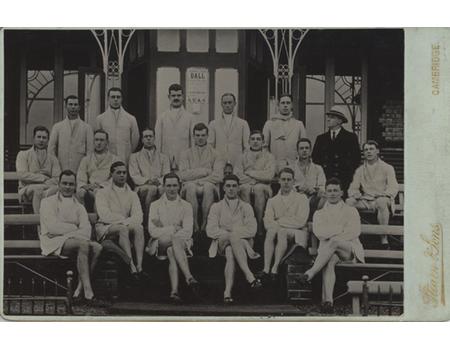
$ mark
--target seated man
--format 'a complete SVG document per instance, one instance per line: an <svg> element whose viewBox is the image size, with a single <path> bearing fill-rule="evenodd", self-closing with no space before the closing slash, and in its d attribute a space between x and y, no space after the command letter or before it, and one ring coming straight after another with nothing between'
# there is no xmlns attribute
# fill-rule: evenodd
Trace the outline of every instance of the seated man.
<svg viewBox="0 0 450 350"><path fill-rule="evenodd" d="M373 209L377 211L377 215L378 223L382 225L389 225L389 208L392 207L393 202L398 192L398 185L394 168L390 165L379 159L379 147L377 142L373 141L369 141L364 144L363 149L365 159L364 163L356 170L348 192L349 197L346 201L347 204L358 209ZM385 246L389 245L387 235L381 236L381 244Z"/></svg>
<svg viewBox="0 0 450 350"><path fill-rule="evenodd" d="M333 313L333 292L336 278L335 271L335 265L340 261L347 261L356 260L364 263L364 250L358 238L361 232L360 218L357 210L345 204L342 200L343 193L340 180L336 178L330 178L326 184L326 195L327 201L323 208L315 212L313 219L313 232L320 242L317 257L312 267L299 277L302 284L308 284L316 274L322 271L322 284L323 288L322 297L322 313Z"/></svg>
<svg viewBox="0 0 450 350"><path fill-rule="evenodd" d="M288 243L294 243L306 249L308 240L308 235L307 222L309 214L309 203L307 198L303 193L298 193L293 189L294 181L294 171L290 168L283 168L279 174L280 190L278 194L272 198L268 200L264 218L264 223L267 231L264 246L264 267L261 274L266 280L269 276L272 280L278 279L278 273L279 265L288 248ZM274 260L271 266L272 260Z"/></svg>
<svg viewBox="0 0 450 350"><path fill-rule="evenodd" d="M39 214L41 200L46 197L56 193L58 190L58 177L61 171L59 163L56 157L52 155L47 151L47 147L49 138L49 132L47 128L43 126L36 126L33 131L33 146L29 149L25 151L20 151L17 156L16 163L16 169L18 174L19 184L19 202L31 202L34 213Z"/></svg>
<svg viewBox="0 0 450 350"><path fill-rule="evenodd" d="M192 275L189 266L187 257L192 255L192 239L193 219L192 208L190 204L180 198L178 194L181 186L181 182L178 176L174 173L170 173L165 175L163 179L164 193L161 198L151 204L150 206L148 222L148 228L151 238L146 249L147 253L155 256L160 259L169 259L169 274L171 287L170 299L174 302L182 301L178 292L179 276L180 269L185 278L187 285L193 289L194 293L198 292L198 283Z"/></svg>
<svg viewBox="0 0 450 350"><path fill-rule="evenodd" d="M303 193L308 197L310 204L310 218L316 210L322 208L325 202L325 186L326 178L322 167L312 162L311 157L311 141L306 138L302 138L297 142L298 160L288 165L294 170L295 176L295 181L294 188L299 192Z"/></svg>
<svg viewBox="0 0 450 350"><path fill-rule="evenodd" d="M142 266L144 247L144 233L142 223L143 219L143 215L139 199L136 193L132 191L126 183L127 179L127 171L125 163L121 161L117 161L112 164L110 169L111 177L112 178L108 185L97 191L95 202L99 219L96 225L97 240L100 242L106 239L118 241L119 246L122 248L130 259L130 271L135 279L145 276ZM133 241L134 253L136 260L134 264L130 239Z"/></svg>
<svg viewBox="0 0 450 350"><path fill-rule="evenodd" d="M158 151L155 146L155 135L153 129L146 128L142 132L142 140L143 146L141 150L131 155L129 161L129 170L130 176L136 186L135 189L141 201L144 212L144 220L148 219L148 211L151 203L161 195L162 189L162 177L166 174L170 172L170 165L169 158Z"/></svg>
<svg viewBox="0 0 450 350"><path fill-rule="evenodd" d="M207 126L203 123L198 123L193 127L194 146L182 152L181 155L179 175L183 183L183 193L187 201L192 205L194 222L194 232L204 232L206 225L206 219L211 206L214 201L215 195L218 195L218 185L221 181L222 177L223 162L219 158L217 153L211 146L207 144L208 132ZM198 219L199 196L202 200L202 224L199 226Z"/></svg>
<svg viewBox="0 0 450 350"><path fill-rule="evenodd" d="M100 129L95 131L94 136L94 151L83 158L80 163L77 174L78 182L77 199L86 207L87 203L89 208L94 206L95 195L98 189L102 188L109 179L110 177L110 168L112 163L119 160L116 155L109 152L108 147L108 141L109 137L106 131Z"/></svg>
<svg viewBox="0 0 450 350"><path fill-rule="evenodd" d="M241 269L251 288L261 288L261 281L255 277L248 266L247 257L254 259L259 257L259 254L255 253L252 248L252 239L255 235L257 226L252 207L247 203L238 198L238 192L239 180L236 175L228 175L223 179L224 184L225 198L219 202L212 205L208 218L206 230L208 237L213 239L209 252L209 257L214 257L218 254L226 257L224 303L233 303L231 293L234 281L236 263Z"/></svg>
<svg viewBox="0 0 450 350"><path fill-rule="evenodd" d="M271 182L275 175L275 171L276 165L274 156L270 152L263 148L264 138L261 131L252 131L249 138L250 149L240 156L236 163L236 174L240 180L240 195L242 199L248 203L251 203L251 194L254 194L254 206L258 227L258 233L262 236L262 220L267 199L272 196L272 191L270 186Z"/></svg>
<svg viewBox="0 0 450 350"><path fill-rule="evenodd" d="M73 254L77 254L78 284L73 296L78 299L83 293L85 299L89 301L93 300L94 296L90 279L102 249L99 243L91 241L91 234L92 228L85 208L76 200L74 195L76 187L76 175L70 170L65 170L60 174L59 181L59 190L56 194L46 198L42 202L40 216L40 223L41 227L40 238L40 242L43 255L47 255L68 256Z"/></svg>

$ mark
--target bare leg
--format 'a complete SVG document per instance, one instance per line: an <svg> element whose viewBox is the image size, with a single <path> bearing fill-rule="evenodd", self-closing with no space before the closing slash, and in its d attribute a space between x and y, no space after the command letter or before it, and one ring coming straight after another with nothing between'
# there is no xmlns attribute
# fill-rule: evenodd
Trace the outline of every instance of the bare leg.
<svg viewBox="0 0 450 350"><path fill-rule="evenodd" d="M230 237L230 242L234 256L238 265L242 271L244 273L245 277L249 283L253 282L255 280L255 276L254 275L251 271L248 265L247 256L244 246L243 240L239 238L234 237Z"/></svg>
<svg viewBox="0 0 450 350"><path fill-rule="evenodd" d="M251 204L251 189L252 189L251 185L245 184L244 184L240 186L240 198L244 201L250 204Z"/></svg>
<svg viewBox="0 0 450 350"><path fill-rule="evenodd" d="M169 276L171 287L171 294L178 293L178 269L172 247L167 248L167 254L169 262L169 269L168 267Z"/></svg>
<svg viewBox="0 0 450 350"><path fill-rule="evenodd" d="M229 297L231 297L231 293L233 286L234 282L235 270L235 260L231 246L227 246L225 249L226 262L224 272L225 279L225 283L224 298Z"/></svg>
<svg viewBox="0 0 450 350"><path fill-rule="evenodd" d="M202 211L202 221L201 230L204 231L206 227L207 219L209 212L210 208L214 202L215 185L214 185L210 183L204 183L203 186L203 190Z"/></svg>
<svg viewBox="0 0 450 350"><path fill-rule="evenodd" d="M174 252L175 259L186 280L186 282L189 282L193 277L189 268L188 261L184 248L184 240L179 238L173 237L172 240L173 254Z"/></svg>
<svg viewBox="0 0 450 350"><path fill-rule="evenodd" d="M85 207L86 207L85 198L87 191L83 188L79 188L76 193L76 197L81 204Z"/></svg>
<svg viewBox="0 0 450 350"><path fill-rule="evenodd" d="M137 272L141 272L142 270L142 264L145 245L144 233L142 225L134 224L129 226L129 230L133 235L133 239L134 247L136 255L136 266Z"/></svg>
<svg viewBox="0 0 450 350"><path fill-rule="evenodd" d="M90 272L92 276L92 274L98 261L98 259L101 253L103 248L99 243L95 242L90 242L89 244L91 249L90 268Z"/></svg>
<svg viewBox="0 0 450 350"><path fill-rule="evenodd" d="M318 251L318 255L312 267L307 271L305 273L309 278L310 281L317 273L321 271L324 266L327 265L331 258L335 253L344 260L349 260L352 256L352 247L350 242L346 241L330 240L320 242Z"/></svg>
<svg viewBox="0 0 450 350"><path fill-rule="evenodd" d="M263 271L268 274L270 272L270 268L275 248L275 239L277 235L277 231L268 230L270 231L267 231L265 240L264 245L264 267Z"/></svg>
<svg viewBox="0 0 450 350"><path fill-rule="evenodd" d="M39 214L40 212L40 207L41 199L42 201L44 195L44 191L45 187L43 186L37 186L33 189L32 190L32 205L33 211L35 214Z"/></svg>
<svg viewBox="0 0 450 350"><path fill-rule="evenodd" d="M336 279L335 268L336 264L339 262L339 258L335 253L329 261L322 271L322 302L329 302L333 304L333 295L334 287Z"/></svg>
<svg viewBox="0 0 450 350"><path fill-rule="evenodd" d="M375 203L377 211L377 219L379 224L382 225L388 225L389 223L389 199L385 197L381 197L376 199ZM387 235L382 235L381 238L381 243L384 244L388 244L388 240Z"/></svg>
<svg viewBox="0 0 450 350"><path fill-rule="evenodd" d="M283 229L281 229L277 234L277 243L275 248L275 252L274 263L271 270L272 273L277 274L278 272L279 265L287 250L288 246L288 237L289 233Z"/></svg>
<svg viewBox="0 0 450 350"><path fill-rule="evenodd" d="M124 250L126 254L130 259L130 269L131 273L136 273L137 271L136 266L135 266L132 258L131 245L129 235L129 231L128 227L120 224L116 224L118 225L113 225L108 229L108 233L107 234L110 238L111 236L115 237L118 236L118 242L120 247Z"/></svg>
<svg viewBox="0 0 450 350"><path fill-rule="evenodd" d="M186 183L185 186L186 200L192 205L193 213L194 228L194 232L196 232L199 230L198 217L198 208L197 189L197 185L194 183Z"/></svg>
<svg viewBox="0 0 450 350"><path fill-rule="evenodd" d="M258 226L258 230L257 234L262 234L263 220L264 211L266 203L267 197L268 199L269 193L268 186L263 184L258 184L254 186L254 203L255 215L257 222Z"/></svg>

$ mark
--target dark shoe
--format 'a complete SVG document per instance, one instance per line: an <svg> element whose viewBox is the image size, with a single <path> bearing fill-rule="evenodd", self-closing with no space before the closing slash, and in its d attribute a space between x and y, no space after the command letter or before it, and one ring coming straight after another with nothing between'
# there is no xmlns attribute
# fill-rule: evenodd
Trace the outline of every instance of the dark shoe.
<svg viewBox="0 0 450 350"><path fill-rule="evenodd" d="M258 289L262 288L262 283L260 279L256 278L251 282L248 284L250 284L250 288L254 289Z"/></svg>
<svg viewBox="0 0 450 350"><path fill-rule="evenodd" d="M225 305L229 305L234 303L234 299L231 297L224 297L224 300L223 301Z"/></svg>
<svg viewBox="0 0 450 350"><path fill-rule="evenodd" d="M183 303L182 302L182 300L178 293L171 293L169 297L169 299L172 303L177 304Z"/></svg>
<svg viewBox="0 0 450 350"><path fill-rule="evenodd" d="M254 274L255 276L255 278L259 279L264 283L269 281L270 279L270 274L265 272L266 271L259 271Z"/></svg>
<svg viewBox="0 0 450 350"><path fill-rule="evenodd" d="M88 307L105 307L109 306L109 303L103 300L98 299L95 297L91 298L93 299L85 299L85 305Z"/></svg>
<svg viewBox="0 0 450 350"><path fill-rule="evenodd" d="M311 283L310 279L309 281L308 279L308 275L304 273L301 273L299 277L297 278L297 282L303 287L310 287Z"/></svg>
<svg viewBox="0 0 450 350"><path fill-rule="evenodd" d="M192 278L187 282L188 286L192 292L192 293L197 299L201 299L200 283L194 278Z"/></svg>
<svg viewBox="0 0 450 350"><path fill-rule="evenodd" d="M333 304L330 302L324 302L321 304L320 311L323 314L334 314L335 312Z"/></svg>
<svg viewBox="0 0 450 350"><path fill-rule="evenodd" d="M274 282L278 281L279 275L278 273L270 273L269 276L271 281Z"/></svg>
<svg viewBox="0 0 450 350"><path fill-rule="evenodd" d="M138 278L141 280L150 280L150 275L143 270L142 269L139 273L138 271Z"/></svg>

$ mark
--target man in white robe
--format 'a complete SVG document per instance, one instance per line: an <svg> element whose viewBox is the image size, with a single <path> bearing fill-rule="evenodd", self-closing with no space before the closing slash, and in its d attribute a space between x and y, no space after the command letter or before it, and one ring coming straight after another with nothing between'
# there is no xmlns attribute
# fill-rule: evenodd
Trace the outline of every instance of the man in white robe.
<svg viewBox="0 0 450 350"><path fill-rule="evenodd" d="M377 214L378 223L382 225L389 225L389 210L392 206L399 188L394 168L379 158L379 147L376 141L370 140L364 144L363 149L365 160L363 164L356 170L351 184L348 191L349 198L345 201L349 205L361 209L376 210ZM387 236L383 235L381 238L381 244L385 246L389 245Z"/></svg>
<svg viewBox="0 0 450 350"><path fill-rule="evenodd" d="M165 111L161 116L158 116L155 127L156 148L162 153L169 157L171 166L171 170L177 170L180 166L180 156L182 152L192 146L191 138L191 134L195 119L192 114L185 110L183 103L184 99L182 86L178 84L172 84L169 88L169 93L168 97L170 102L169 110Z"/></svg>
<svg viewBox="0 0 450 350"><path fill-rule="evenodd" d="M170 172L170 165L168 157L158 151L155 146L155 135L153 129L146 128L142 132L142 140L143 146L140 151L132 154L129 161L129 174L135 185L135 191L137 192L142 204L144 211L144 220L148 219L148 211L151 203L156 200L163 190L162 183L163 176Z"/></svg>
<svg viewBox="0 0 450 350"><path fill-rule="evenodd" d="M29 149L18 153L16 160L16 170L18 174L19 184L18 194L20 203L32 202L33 213L39 214L41 200L46 197L56 193L58 189L58 178L61 172L59 163L56 157L49 153L47 148L49 137L49 132L47 128L43 126L36 126L33 131L33 146Z"/></svg>
<svg viewBox="0 0 450 350"><path fill-rule="evenodd" d="M280 190L278 194L272 198L268 200L264 217L264 223L267 231L264 246L264 266L261 275L264 279L276 280L278 277L279 266L288 248L288 245L294 243L306 249L308 241L308 235L307 222L309 214L309 202L307 198L304 194L296 192L293 187L294 183L294 171L290 168L283 168L279 174Z"/></svg>
<svg viewBox="0 0 450 350"><path fill-rule="evenodd" d="M271 182L275 175L275 170L276 166L274 157L267 149L263 148L264 137L261 131L251 131L249 139L250 148L241 155L236 162L235 173L239 178L240 182L240 197L246 202L251 204L251 197L254 196L254 205L255 213L258 225L258 230L257 234L261 235L263 232L262 221L267 200L272 196Z"/></svg>
<svg viewBox="0 0 450 350"><path fill-rule="evenodd" d="M233 93L226 93L221 96L222 113L209 123L209 134L208 143L212 145L223 160L235 166L238 158L248 147L248 143L250 130L247 121L236 116L234 111L236 104L236 99Z"/></svg>
<svg viewBox="0 0 450 350"><path fill-rule="evenodd" d="M209 251L209 256L213 258L218 254L226 257L226 261L224 273L225 277L224 304L229 304L234 302L231 294L235 276L236 263L242 271L251 288L261 288L261 280L258 280L248 266L248 257L252 259L259 258L259 255L252 249L253 239L256 233L257 225L252 207L247 203L238 198L239 178L235 175L228 175L223 180L224 184L225 198L211 207L206 228L207 236L213 240Z"/></svg>
<svg viewBox="0 0 450 350"><path fill-rule="evenodd" d="M343 193L340 180L336 178L330 178L326 184L326 194L327 202L323 208L315 212L313 219L313 229L314 235L320 240L318 254L312 267L299 277L299 282L304 285L309 284L314 276L322 270L322 304L321 309L323 313L334 313L333 300L333 294L336 277L335 272L335 266L340 261L355 261L364 262L364 251L359 239L361 231L360 217L356 209L345 204L342 200Z"/></svg>
<svg viewBox="0 0 450 350"><path fill-rule="evenodd" d="M106 131L100 129L95 131L94 136L94 151L83 158L80 163L77 174L78 186L77 193L77 197L82 204L86 207L86 204L89 208L93 207L95 199L96 192L106 184L110 178L110 168L113 163L119 160L117 157L108 150L108 135Z"/></svg>
<svg viewBox="0 0 450 350"><path fill-rule="evenodd" d="M187 285L197 294L199 291L199 284L193 276L190 270L188 262L188 256L192 256L192 249L193 217L192 208L190 204L179 197L181 182L178 176L172 172L163 177L164 194L157 200L150 205L148 224L148 228L151 238L146 249L147 253L160 259L169 259L169 275L171 287L170 298L172 302L181 302L178 288L179 284L179 271L183 274Z"/></svg>
<svg viewBox="0 0 450 350"><path fill-rule="evenodd" d="M306 138L306 131L303 122L292 117L292 99L290 95L282 95L279 100L278 109L279 109L279 113L266 122L264 126L263 131L265 142L269 149L276 159L277 165L277 171L289 165L289 162L295 162L297 155L297 141L301 138Z"/></svg>
<svg viewBox="0 0 450 350"><path fill-rule="evenodd" d="M57 157L60 163L62 170L71 170L76 174L82 158L93 151L93 132L91 126L79 118L79 102L77 96L71 95L65 99L65 105L67 116L65 119L55 124L51 130L49 144L48 148L49 152Z"/></svg>
<svg viewBox="0 0 450 350"><path fill-rule="evenodd" d="M73 296L77 298L84 294L84 298L89 301L93 300L94 296L91 283L91 277L100 254L102 250L102 246L98 243L91 240L91 234L92 228L86 210L76 199L74 195L76 187L76 174L69 170L66 170L61 173L59 180L59 189L58 193L46 198L42 202L40 216L40 242L43 255L69 256L75 254L77 255L78 284Z"/></svg>
<svg viewBox="0 0 450 350"><path fill-rule="evenodd" d="M126 183L127 177L127 168L123 162L119 161L111 164L111 182L106 186L97 192L95 201L96 209L99 218L96 227L97 240L101 242L106 239L118 241L119 246L122 248L130 259L129 269L132 275L137 279L146 275L143 271L142 266L144 247L143 215L138 195L133 191L129 187ZM133 243L134 255L132 253L131 240ZM136 257L134 262L133 255Z"/></svg>
<svg viewBox="0 0 450 350"><path fill-rule="evenodd" d="M108 96L109 108L103 113L96 117L96 129L103 129L109 134L109 148L110 152L116 155L119 159L127 164L129 157L138 145L139 139L139 130L136 118L132 115L126 112L122 106L122 90L116 87L109 89Z"/></svg>
<svg viewBox="0 0 450 350"><path fill-rule="evenodd" d="M183 194L188 202L192 205L194 218L194 232L204 231L206 226L206 221L210 208L214 201L215 196L218 196L218 185L222 180L224 163L219 157L217 153L211 146L207 144L208 130L207 126L203 123L197 123L193 130L194 146L184 151L181 156L179 174L180 177L183 182ZM202 224L200 225L198 221L198 211L200 199L201 201Z"/></svg>

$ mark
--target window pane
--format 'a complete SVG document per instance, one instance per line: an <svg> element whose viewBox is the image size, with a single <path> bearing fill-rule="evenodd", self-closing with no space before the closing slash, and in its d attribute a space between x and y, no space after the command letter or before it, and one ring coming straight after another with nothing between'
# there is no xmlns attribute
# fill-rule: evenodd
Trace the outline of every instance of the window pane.
<svg viewBox="0 0 450 350"><path fill-rule="evenodd" d="M157 69L157 86L156 97L157 101L156 102L157 118L165 111L169 108L168 91L169 86L174 83L180 83L180 72L178 68L170 67L161 67Z"/></svg>
<svg viewBox="0 0 450 350"><path fill-rule="evenodd" d="M216 52L221 53L234 53L238 52L238 31L236 30L216 30Z"/></svg>
<svg viewBox="0 0 450 350"><path fill-rule="evenodd" d="M306 128L308 137L311 141L314 146L316 137L324 132L326 127L325 122L324 109L324 105L306 105Z"/></svg>
<svg viewBox="0 0 450 350"><path fill-rule="evenodd" d="M179 30L158 30L157 33L157 43L158 51L173 52L178 52L180 49L180 41Z"/></svg>
<svg viewBox="0 0 450 350"><path fill-rule="evenodd" d="M335 76L335 103L347 103L352 104L354 103L359 104L360 97L361 83L361 76Z"/></svg>
<svg viewBox="0 0 450 350"><path fill-rule="evenodd" d="M208 30L187 30L187 51L192 52L208 52L209 48L209 34Z"/></svg>
<svg viewBox="0 0 450 350"><path fill-rule="evenodd" d="M85 92L84 111L85 121L95 130L95 124L96 116L101 113L101 79L100 74L86 74L85 79Z"/></svg>
<svg viewBox="0 0 450 350"><path fill-rule="evenodd" d="M221 68L216 70L215 75L215 114L214 118L220 117L222 112L221 103L221 98L224 93L233 93L237 100L238 96L238 72L236 69L228 68ZM235 112L239 111L238 110L238 105L235 106Z"/></svg>
<svg viewBox="0 0 450 350"><path fill-rule="evenodd" d="M207 68L197 67L192 67L187 69L186 74L186 109L195 115L197 122L203 122L207 124L209 121L209 73Z"/></svg>
<svg viewBox="0 0 450 350"><path fill-rule="evenodd" d="M325 89L325 76L321 75L311 75L307 76L306 85L306 103L324 103Z"/></svg>
<svg viewBox="0 0 450 350"><path fill-rule="evenodd" d="M54 78L54 72L49 70L47 71L41 71L29 70L27 73L27 95L29 99L40 98L54 98L54 84L53 86Z"/></svg>
<svg viewBox="0 0 450 350"><path fill-rule="evenodd" d="M28 122L26 126L26 144L33 144L33 130L35 126L41 125L47 127L50 132L53 125L53 101L43 100L32 100L34 101L29 101Z"/></svg>
<svg viewBox="0 0 450 350"><path fill-rule="evenodd" d="M63 97L65 98L70 95L73 95L78 96L78 71L64 71L64 93Z"/></svg>

